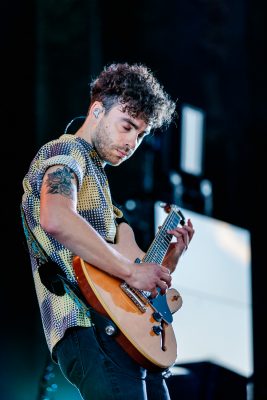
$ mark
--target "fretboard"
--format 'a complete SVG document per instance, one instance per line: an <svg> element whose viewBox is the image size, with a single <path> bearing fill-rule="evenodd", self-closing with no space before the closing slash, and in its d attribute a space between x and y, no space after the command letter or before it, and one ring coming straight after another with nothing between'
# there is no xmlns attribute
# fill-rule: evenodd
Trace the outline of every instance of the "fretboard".
<svg viewBox="0 0 267 400"><path fill-rule="evenodd" d="M147 252L142 261L147 263L153 262L161 264L165 256L171 241L173 235L167 233L167 230L171 230L177 227L181 219L177 212L173 209L172 209L165 220L163 224L157 233Z"/></svg>

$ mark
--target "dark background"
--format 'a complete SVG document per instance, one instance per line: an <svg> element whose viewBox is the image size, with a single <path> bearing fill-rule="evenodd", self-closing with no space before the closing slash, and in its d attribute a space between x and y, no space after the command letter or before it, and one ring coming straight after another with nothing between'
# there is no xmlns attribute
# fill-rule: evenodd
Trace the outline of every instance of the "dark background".
<svg viewBox="0 0 267 400"><path fill-rule="evenodd" d="M30 162L40 145L62 134L68 122L74 117L86 114L89 102L89 82L110 62L142 62L151 68L177 103L178 116L183 103L204 109L206 116L203 167L203 177L211 181L213 189L213 217L247 229L251 232L252 260L254 358L254 376L255 400L267 399L266 377L267 367L267 329L264 325L266 313L265 245L265 198L263 193L266 180L265 170L266 100L266 3L258 1L226 0L171 0L119 1L29 0L24 2L15 1L1 4L1 56L2 200L2 234L4 238L2 255L2 342L3 360L1 364L4 399L19 399L33 399L46 354L28 258L24 248L19 213L19 205L22 192L21 182ZM129 199L136 200L135 216L129 213L129 217L137 233L137 239L142 246L147 246L153 234L152 205L155 200L172 201L170 178L171 171L181 172L179 166L180 117L166 132L158 132L144 143L133 158L119 168L106 167L114 198L122 204ZM203 212L202 205L195 188L195 182L190 176L186 184L190 194L186 206L196 211Z"/></svg>

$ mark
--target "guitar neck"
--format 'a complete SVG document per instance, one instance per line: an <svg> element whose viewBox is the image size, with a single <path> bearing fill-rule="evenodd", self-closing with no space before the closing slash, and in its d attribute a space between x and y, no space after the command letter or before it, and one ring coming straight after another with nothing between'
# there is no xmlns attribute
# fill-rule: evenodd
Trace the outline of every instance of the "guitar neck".
<svg viewBox="0 0 267 400"><path fill-rule="evenodd" d="M173 235L166 232L169 230L171 230L177 227L181 219L180 215L178 213L175 209L172 209L165 220L163 224L157 233L147 252L142 261L150 263L151 262L161 264L165 256L171 241Z"/></svg>

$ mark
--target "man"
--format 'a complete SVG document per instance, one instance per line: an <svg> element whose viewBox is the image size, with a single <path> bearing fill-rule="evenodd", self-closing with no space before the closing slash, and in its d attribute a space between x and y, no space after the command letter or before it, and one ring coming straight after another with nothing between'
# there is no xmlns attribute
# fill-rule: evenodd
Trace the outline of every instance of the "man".
<svg viewBox="0 0 267 400"><path fill-rule="evenodd" d="M122 63L108 65L91 84L91 100L88 113L83 124L74 135L65 134L46 144L38 151L23 181L24 192L22 202L23 222L30 252L33 274L45 336L53 360L58 363L65 377L78 388L84 400L117 399L139 400L144 399L170 399L162 372L150 373L132 359L117 342L102 329L103 317L96 312L87 312L85 303L76 299L77 291L67 290L63 282L66 294L53 275L62 274L71 287L78 287L73 267L73 257L76 256L101 270L126 282L130 287L150 292L153 299L158 294L157 287L163 295L171 284L171 273L175 270L178 260L194 234L193 226L190 220L181 228L172 229L169 233L175 236L177 241L171 244L162 265L154 263L136 263L113 245L117 239L116 235L119 223L124 223L126 231L133 237L132 230L123 219L123 213L113 204L104 167L106 163L116 167L131 156L151 130L168 125L175 114L175 105L154 76L144 65ZM145 253L138 248L138 256L141 261Z"/></svg>

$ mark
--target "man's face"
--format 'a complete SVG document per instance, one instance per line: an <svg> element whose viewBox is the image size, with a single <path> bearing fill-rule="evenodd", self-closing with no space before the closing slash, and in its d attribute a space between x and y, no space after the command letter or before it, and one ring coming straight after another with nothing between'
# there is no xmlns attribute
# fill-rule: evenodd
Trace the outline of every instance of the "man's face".
<svg viewBox="0 0 267 400"><path fill-rule="evenodd" d="M131 117L127 112L123 112L120 105L116 105L107 113L103 115L97 126L93 135L92 142L96 149L100 157L104 162L114 166L120 165L120 164L131 156L141 143L145 135L149 134L150 129L143 119Z"/></svg>

